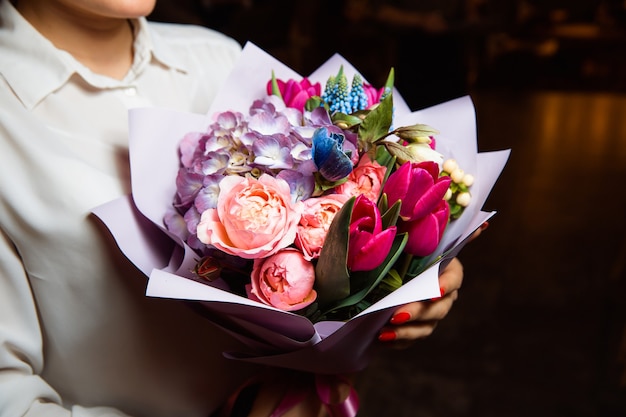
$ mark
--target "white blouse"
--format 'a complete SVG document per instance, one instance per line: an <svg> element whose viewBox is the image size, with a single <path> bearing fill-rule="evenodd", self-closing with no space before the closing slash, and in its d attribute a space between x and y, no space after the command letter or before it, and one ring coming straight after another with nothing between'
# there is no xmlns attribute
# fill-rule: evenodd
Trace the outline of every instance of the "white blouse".
<svg viewBox="0 0 626 417"><path fill-rule="evenodd" d="M253 370L249 366L224 359L220 353L237 345L180 301L153 299L144 296L146 280L120 253L107 232L89 210L129 192L129 174L127 154L127 109L139 106L161 106L205 114L219 86L229 72L241 49L233 39L201 27L151 23L142 18L135 22L135 57L132 69L122 81L94 74L65 52L57 49L25 20L7 0L0 0L0 417L31 416L86 416L205 417Z"/></svg>

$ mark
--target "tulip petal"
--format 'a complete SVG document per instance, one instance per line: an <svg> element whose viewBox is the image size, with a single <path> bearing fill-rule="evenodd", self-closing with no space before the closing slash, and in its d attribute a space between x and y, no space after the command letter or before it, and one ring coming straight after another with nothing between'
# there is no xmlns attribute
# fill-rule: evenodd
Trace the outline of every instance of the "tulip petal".
<svg viewBox="0 0 626 417"><path fill-rule="evenodd" d="M398 169L389 176L382 191L387 195L388 204L393 205L398 201L402 201L405 195L407 194L410 181L411 168L410 164L402 164Z"/></svg>
<svg viewBox="0 0 626 417"><path fill-rule="evenodd" d="M426 215L439 205L449 187L450 181L450 177L442 177L436 182L431 184L428 188L417 191L420 188L416 187L416 192L410 192L404 201L403 207L407 207L407 217L411 220L418 219Z"/></svg>
<svg viewBox="0 0 626 417"><path fill-rule="evenodd" d="M431 255L437 247L442 237L448 222L449 214L449 206L446 201L442 200L435 211L415 221L402 223L400 229L410 235L405 249L405 251L410 254L421 257Z"/></svg>
<svg viewBox="0 0 626 417"><path fill-rule="evenodd" d="M305 110L304 109L304 106L307 101L310 97L310 95L308 91L302 90L297 93L287 104L289 107L297 109L301 111Z"/></svg>
<svg viewBox="0 0 626 417"><path fill-rule="evenodd" d="M388 255L396 235L396 228L392 227L374 235L365 232L354 235L351 235L350 248L348 259L348 268L352 271L367 271L375 269L385 260Z"/></svg>

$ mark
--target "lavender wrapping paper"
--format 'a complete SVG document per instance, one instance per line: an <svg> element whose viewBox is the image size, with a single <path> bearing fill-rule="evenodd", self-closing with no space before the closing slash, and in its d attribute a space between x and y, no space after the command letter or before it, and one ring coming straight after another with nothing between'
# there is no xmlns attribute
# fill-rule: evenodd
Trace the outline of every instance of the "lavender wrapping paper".
<svg viewBox="0 0 626 417"><path fill-rule="evenodd" d="M202 304L206 317L241 341L247 348L242 352L223 352L229 358L267 365L324 374L348 373L364 369L375 351L376 336L399 305L439 297L439 268L459 252L471 234L495 213L481 210L509 156L509 150L478 153L474 107L469 97L464 97L412 113L399 93L394 90L394 126L418 123L428 124L438 129L437 149L445 155L457 159L466 172L474 174L476 180L472 188L472 202L461 218L450 225L432 259L445 253L445 257L402 287L347 322L326 321L313 324L307 318L250 300L226 291L223 283L218 280L210 285L196 280L191 272L198 257L186 244L166 230L162 220L172 201L176 190L175 180L179 165L177 146L181 138L188 132L205 130L212 122L214 113L230 110L246 113L253 99L263 97L272 71L281 79L300 79L299 75L251 43L244 47L240 60L221 89L207 115L178 112L161 108L138 108L129 112L129 147L131 168L132 194L92 210L109 229L123 253L149 278L146 296L194 301ZM323 83L342 66L349 80L356 71L342 56L335 55L308 77L313 82Z"/></svg>

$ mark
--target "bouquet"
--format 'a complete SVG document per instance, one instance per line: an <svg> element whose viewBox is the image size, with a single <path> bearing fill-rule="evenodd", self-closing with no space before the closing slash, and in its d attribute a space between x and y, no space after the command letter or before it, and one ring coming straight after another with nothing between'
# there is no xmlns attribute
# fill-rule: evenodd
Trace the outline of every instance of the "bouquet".
<svg viewBox="0 0 626 417"><path fill-rule="evenodd" d="M480 210L508 158L508 151L477 153L474 109L468 96L417 112L411 112L393 86L393 70L385 86L374 88L344 59L337 54L307 78L300 76L249 42L207 116L154 108L130 110L130 146L132 195L93 210L110 229L123 252L149 277L147 296L200 301L204 315L242 342L246 349L223 354L233 359L310 372L333 375L361 370L367 365L378 330L388 321L395 307L410 302L439 297L438 275L440 266L457 254L474 230L495 213Z"/></svg>
<svg viewBox="0 0 626 417"><path fill-rule="evenodd" d="M273 77L267 84L267 95L254 99L246 113L227 110L214 115L215 121L204 131L186 133L179 146L180 164L173 208L165 219L166 227L198 253L200 259L194 268L195 276L210 281L223 278L230 291L285 311L293 311L306 316L313 322L331 319L345 320L353 317L424 270L424 262L436 249L448 224L458 218L471 199L469 188L474 182L473 176L464 172L453 159L445 160L435 149L434 128L421 124L392 128L393 96L393 71L384 87L377 89L363 81L359 73L349 82L341 65L337 74L329 77L322 92L320 83L311 84L308 78L284 81Z"/></svg>

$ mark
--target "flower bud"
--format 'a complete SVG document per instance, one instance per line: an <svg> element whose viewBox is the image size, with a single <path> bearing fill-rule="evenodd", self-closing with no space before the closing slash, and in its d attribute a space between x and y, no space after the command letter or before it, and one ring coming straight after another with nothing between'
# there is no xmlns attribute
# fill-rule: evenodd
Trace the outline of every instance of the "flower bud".
<svg viewBox="0 0 626 417"><path fill-rule="evenodd" d="M426 143L411 143L403 147L406 152L392 153L398 160L401 163L411 162L416 163L427 161L432 161L440 164L443 159L443 155L432 149Z"/></svg>
<svg viewBox="0 0 626 417"><path fill-rule="evenodd" d="M452 197L453 194L451 189L449 187L445 194L443 198L444 200L449 201Z"/></svg>
<svg viewBox="0 0 626 417"><path fill-rule="evenodd" d="M450 173L450 175L451 179L456 183L460 183L463 179L465 175L464 171L462 169L458 168L457 168Z"/></svg>
<svg viewBox="0 0 626 417"><path fill-rule="evenodd" d="M201 278L205 279L209 281L213 281L219 277L222 271L222 267L219 261L211 257L208 256L201 259L196 265L194 270L195 275Z"/></svg>
<svg viewBox="0 0 626 417"><path fill-rule="evenodd" d="M456 160L452 159L447 159L444 163L442 169L446 172L451 173L458 168L458 164L457 164Z"/></svg>
<svg viewBox="0 0 626 417"><path fill-rule="evenodd" d="M426 125L420 124L417 124L409 126L404 126L396 129L394 133L400 138L412 143L417 143L430 144L431 142L430 136L439 133L436 130Z"/></svg>
<svg viewBox="0 0 626 417"><path fill-rule="evenodd" d="M313 287L315 279L315 269L311 263L305 259L300 251L292 248L286 248L266 258L255 258L251 278L251 293L262 303L273 306L285 311L295 311L304 308L316 300L317 294Z"/></svg>
<svg viewBox="0 0 626 417"><path fill-rule="evenodd" d="M471 198L471 196L469 192L462 192L457 195L456 199L456 203L462 207L466 207L470 204Z"/></svg>
<svg viewBox="0 0 626 417"><path fill-rule="evenodd" d="M465 175L462 180L462 183L468 187L471 187L473 184L475 179L473 175L469 174L465 174Z"/></svg>

